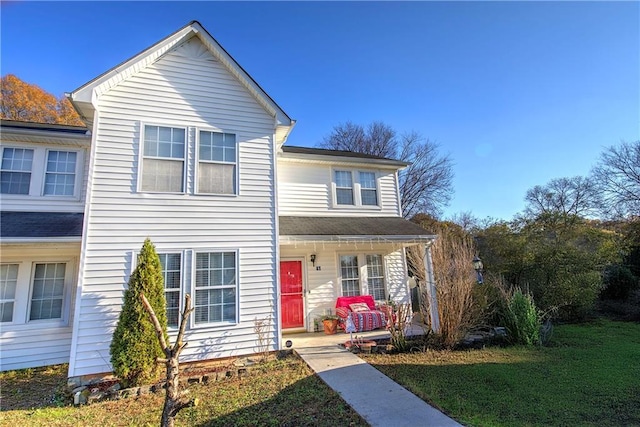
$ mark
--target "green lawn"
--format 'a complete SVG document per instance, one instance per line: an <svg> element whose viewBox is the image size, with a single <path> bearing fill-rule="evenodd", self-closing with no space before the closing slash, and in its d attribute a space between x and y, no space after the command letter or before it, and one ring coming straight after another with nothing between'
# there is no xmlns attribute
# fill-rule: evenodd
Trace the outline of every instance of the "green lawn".
<svg viewBox="0 0 640 427"><path fill-rule="evenodd" d="M430 351L426 353L365 356L368 362L419 396L466 425L483 426L640 426L640 324L605 321L600 321L591 324L557 326L550 346L541 348L514 347L464 351Z"/></svg>
<svg viewBox="0 0 640 427"><path fill-rule="evenodd" d="M203 385L197 384L189 387L191 395L200 399L198 407L185 409L176 416L178 426L335 426L338 419L341 426L363 426L367 425L338 395L330 389L298 358L291 356L283 360L268 362L254 370L250 376ZM36 426L158 426L164 398L164 393L120 400L103 402L81 407L70 406L62 400L59 391L66 380L66 364L57 367L0 373L1 399L0 425L13 427Z"/></svg>

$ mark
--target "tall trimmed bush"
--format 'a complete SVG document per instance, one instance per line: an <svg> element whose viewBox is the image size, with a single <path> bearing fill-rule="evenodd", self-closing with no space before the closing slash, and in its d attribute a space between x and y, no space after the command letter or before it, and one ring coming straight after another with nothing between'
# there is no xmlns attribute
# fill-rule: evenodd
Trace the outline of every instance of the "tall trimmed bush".
<svg viewBox="0 0 640 427"><path fill-rule="evenodd" d="M509 339L513 344L536 345L541 343L540 331L542 326L540 314L530 294L523 292L517 288L508 293L502 312L503 321L508 333Z"/></svg>
<svg viewBox="0 0 640 427"><path fill-rule="evenodd" d="M154 379L158 375L156 359L164 356L153 325L139 295L143 293L153 308L167 338L167 328L166 305L164 293L164 285L160 260L151 241L147 237L137 258L137 265L128 282L128 287L124 295L124 303L112 341L110 348L111 360L114 372L123 382L126 387L140 385Z"/></svg>

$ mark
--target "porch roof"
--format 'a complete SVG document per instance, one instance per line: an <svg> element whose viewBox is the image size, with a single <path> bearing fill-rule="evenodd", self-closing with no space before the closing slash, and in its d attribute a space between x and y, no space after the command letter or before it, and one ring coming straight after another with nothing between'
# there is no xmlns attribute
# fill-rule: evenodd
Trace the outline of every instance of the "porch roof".
<svg viewBox="0 0 640 427"><path fill-rule="evenodd" d="M2 225L0 229L0 235L4 242L13 241L38 241L56 239L70 240L79 241L82 235L83 221L83 213L51 212L9 212L5 211L0 213L0 221Z"/></svg>
<svg viewBox="0 0 640 427"><path fill-rule="evenodd" d="M279 216L280 242L284 244L299 242L344 242L353 241L409 243L430 243L437 237L423 228L401 217L376 217L312 216Z"/></svg>

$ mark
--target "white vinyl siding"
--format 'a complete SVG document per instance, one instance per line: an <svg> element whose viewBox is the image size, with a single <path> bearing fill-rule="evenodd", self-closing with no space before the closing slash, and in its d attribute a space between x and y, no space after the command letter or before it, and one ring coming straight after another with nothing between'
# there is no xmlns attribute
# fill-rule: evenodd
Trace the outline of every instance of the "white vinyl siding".
<svg viewBox="0 0 640 427"><path fill-rule="evenodd" d="M186 130L182 128L175 128L162 126L144 125L143 161L141 185L141 191L158 192L171 192L176 193L184 191L185 160L185 150Z"/></svg>
<svg viewBox="0 0 640 427"><path fill-rule="evenodd" d="M182 281L182 262L181 253L158 253L162 268L162 274L164 283L167 317L168 326L172 328L177 328L179 324Z"/></svg>
<svg viewBox="0 0 640 427"><path fill-rule="evenodd" d="M19 264L2 264L0 267L0 322L12 322L14 309L15 297L18 273Z"/></svg>
<svg viewBox="0 0 640 427"><path fill-rule="evenodd" d="M194 317L196 325L202 324L227 322L236 323L237 301L237 265L235 252L206 252L204 253L196 253L195 280L195 292Z"/></svg>
<svg viewBox="0 0 640 427"><path fill-rule="evenodd" d="M80 243L64 243L52 244L41 243L25 245L3 245L0 254L2 265L0 277L0 288L14 290L12 320L0 323L0 367L2 371L65 363L69 362L71 351L71 344L73 312L73 300L78 271L77 266L77 259L80 253ZM63 289L60 300L60 288L61 284ZM6 298L10 296L5 293L1 297Z"/></svg>
<svg viewBox="0 0 640 427"><path fill-rule="evenodd" d="M73 196L75 192L77 152L50 150L48 154L46 169L44 189L44 195L65 196Z"/></svg>
<svg viewBox="0 0 640 427"><path fill-rule="evenodd" d="M279 214L285 216L400 216L397 181L395 170L382 169L368 170L352 165L343 168L337 165L324 162L299 161L292 159L278 158L278 204ZM335 171L342 171L353 174L353 197L354 203L350 205L336 204ZM359 174L355 172L375 173L377 189L369 188L369 184L365 184L363 197ZM367 204L372 198L375 191L376 205ZM365 198L365 203L359 202Z"/></svg>
<svg viewBox="0 0 640 427"><path fill-rule="evenodd" d="M6 147L2 151L2 158L0 176L0 192L4 194L29 194L31 178L31 174L33 159L33 150L29 149L15 148Z"/></svg>
<svg viewBox="0 0 640 427"><path fill-rule="evenodd" d="M219 61L214 59L196 37L165 53L156 61L132 74L126 79L100 95L96 101L98 111L92 144L92 178L88 192L91 202L85 215L84 257L70 365L70 377L110 371L109 348L133 257L132 251L141 246L147 236L162 253L183 252L183 295L189 293L195 306L195 253L214 252L237 252L238 285L236 322L195 324L193 314L187 327L186 339L190 343L181 355L189 361L253 354L257 335L253 331L255 317L277 319L273 302L276 297L276 245L274 119ZM185 184L183 193L139 192L138 170L143 169L142 146L145 123L185 129ZM197 193L197 143L200 130L235 133L237 157L237 197L220 197ZM278 331L275 326L270 329L270 339L274 348Z"/></svg>
<svg viewBox="0 0 640 427"><path fill-rule="evenodd" d="M200 131L198 142L198 193L219 194L237 194L237 185L236 181L237 169L237 155L236 134L205 131Z"/></svg>

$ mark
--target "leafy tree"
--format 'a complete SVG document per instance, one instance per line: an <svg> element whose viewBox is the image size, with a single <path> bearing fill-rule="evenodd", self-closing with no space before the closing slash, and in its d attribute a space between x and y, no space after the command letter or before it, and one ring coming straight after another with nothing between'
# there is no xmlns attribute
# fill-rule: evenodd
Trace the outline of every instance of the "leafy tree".
<svg viewBox="0 0 640 427"><path fill-rule="evenodd" d="M111 361L115 374L128 386L139 385L149 381L157 376L157 359L164 356L164 352L158 341L154 326L141 300L140 295L144 295L153 309L164 334L167 340L167 328L166 305L164 294L164 286L160 260L151 241L147 237L138 256L136 267L129 280L128 287L124 295L124 303L110 347Z"/></svg>
<svg viewBox="0 0 640 427"><path fill-rule="evenodd" d="M566 223L571 222L580 217L586 217L596 212L599 205L599 192L596 185L591 179L576 176L571 178L561 178L553 179L544 186L537 185L526 192L525 200L527 204L525 214L531 217Z"/></svg>
<svg viewBox="0 0 640 427"><path fill-rule="evenodd" d="M1 88L0 113L2 119L42 123L74 125L83 126L82 122L70 103L65 97L57 98L36 85L30 84L23 81L13 74L7 74L1 78Z"/></svg>
<svg viewBox="0 0 640 427"><path fill-rule="evenodd" d="M584 317L592 308L603 286L602 275L606 268L621 261L622 250L621 235L605 227L601 222L576 219L570 224L560 223L551 223L542 218L529 218L523 217L507 223L503 222L478 232L477 241L487 271L503 275L509 284L531 292L539 307L545 312L556 307L559 316L565 319L576 319Z"/></svg>
<svg viewBox="0 0 640 427"><path fill-rule="evenodd" d="M400 191L403 205L403 215L406 219L418 213L428 213L434 216L439 216L443 208L448 205L453 193L452 181L453 179L452 162L449 157L438 153L438 145L424 138L420 134L413 132L398 136L393 128L382 122L372 122L365 131L363 126L349 122L335 126L331 132L320 145L324 148L362 153L388 158L394 158L411 164L400 173L399 180Z"/></svg>
<svg viewBox="0 0 640 427"><path fill-rule="evenodd" d="M622 216L640 216L640 140L633 142L623 142L618 146L612 146L606 149L601 155L599 161L593 169L592 174L594 181L598 182L603 195L607 214Z"/></svg>

